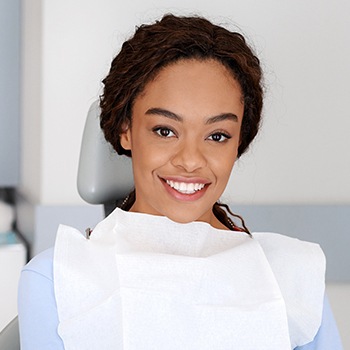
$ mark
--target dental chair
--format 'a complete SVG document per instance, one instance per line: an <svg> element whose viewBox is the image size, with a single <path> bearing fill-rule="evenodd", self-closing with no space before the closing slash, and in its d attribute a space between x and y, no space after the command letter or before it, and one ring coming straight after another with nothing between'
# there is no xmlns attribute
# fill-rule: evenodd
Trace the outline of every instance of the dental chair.
<svg viewBox="0 0 350 350"><path fill-rule="evenodd" d="M125 156L119 156L105 139L102 131L100 127L100 114L99 101L95 101L89 109L84 129L81 146L77 182L78 191L83 200L91 204L103 204L106 217L117 205L118 207L133 188L133 177L132 172L131 159ZM18 317L15 317L0 333L0 350L20 350L20 346L18 322Z"/></svg>
<svg viewBox="0 0 350 350"><path fill-rule="evenodd" d="M16 316L0 333L0 349L3 350L20 350L19 332L18 325L18 319Z"/></svg>
<svg viewBox="0 0 350 350"><path fill-rule="evenodd" d="M128 195L133 188L133 179L131 159L125 156L119 156L105 139L102 131L100 127L100 114L99 101L95 101L91 106L88 113L82 139L77 182L78 191L83 200L91 204L103 204L107 216L115 207L120 205L125 197Z"/></svg>

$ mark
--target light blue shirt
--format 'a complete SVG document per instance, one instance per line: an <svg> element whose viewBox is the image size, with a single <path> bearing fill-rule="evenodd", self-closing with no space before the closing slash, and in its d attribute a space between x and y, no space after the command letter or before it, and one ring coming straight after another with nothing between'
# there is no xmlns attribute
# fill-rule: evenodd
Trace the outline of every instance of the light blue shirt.
<svg viewBox="0 0 350 350"><path fill-rule="evenodd" d="M59 323L54 292L53 279L53 249L48 249L34 258L23 268L19 285L18 304L21 350L64 350L64 346L62 341L57 332L58 323ZM310 343L306 345L298 347L294 350L343 350L340 338L332 312L327 298L325 298L324 303L322 323L314 340Z"/></svg>

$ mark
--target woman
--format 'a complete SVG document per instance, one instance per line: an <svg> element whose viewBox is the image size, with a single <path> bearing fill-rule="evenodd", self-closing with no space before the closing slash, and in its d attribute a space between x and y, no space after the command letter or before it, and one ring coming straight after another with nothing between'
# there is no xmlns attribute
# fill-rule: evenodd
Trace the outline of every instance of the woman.
<svg viewBox="0 0 350 350"><path fill-rule="evenodd" d="M324 258L319 246L275 234L261 233L251 234L242 222L242 228L232 221L229 214L218 201L227 184L234 163L246 150L258 131L262 107L262 77L259 61L241 35L212 24L203 18L166 15L158 23L140 26L133 37L124 43L121 51L112 62L111 70L103 82L105 86L101 102L101 126L107 139L118 153L132 157L135 187L122 206L97 225L88 239L72 228L60 226L54 252L50 249L35 258L23 269L19 293L19 314L22 349L293 349L341 349L339 337L328 303L324 296Z"/></svg>

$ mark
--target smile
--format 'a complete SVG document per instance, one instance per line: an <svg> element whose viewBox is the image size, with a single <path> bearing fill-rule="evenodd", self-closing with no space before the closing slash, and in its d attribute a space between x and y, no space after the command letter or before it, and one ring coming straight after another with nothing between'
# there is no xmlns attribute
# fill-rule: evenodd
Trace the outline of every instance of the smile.
<svg viewBox="0 0 350 350"><path fill-rule="evenodd" d="M205 187L205 184L201 183L191 183L179 182L168 180L166 180L166 182L170 187L183 194L193 194L201 190Z"/></svg>

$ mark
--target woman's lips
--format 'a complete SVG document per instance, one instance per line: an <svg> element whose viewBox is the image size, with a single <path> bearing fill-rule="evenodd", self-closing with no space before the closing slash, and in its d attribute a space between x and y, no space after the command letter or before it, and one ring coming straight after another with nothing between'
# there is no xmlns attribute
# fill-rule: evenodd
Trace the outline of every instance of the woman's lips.
<svg viewBox="0 0 350 350"><path fill-rule="evenodd" d="M207 189L210 183L207 180L198 178L161 178L163 184L168 193L173 197L179 200L188 201L193 201L197 200L203 196Z"/></svg>
<svg viewBox="0 0 350 350"><path fill-rule="evenodd" d="M179 182L170 180L166 180L166 183L171 187L177 191L184 194L192 194L203 189L205 185L206 184L200 183L196 183L190 182L192 183Z"/></svg>

